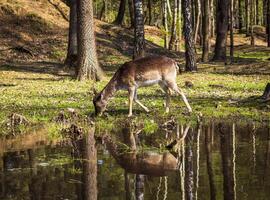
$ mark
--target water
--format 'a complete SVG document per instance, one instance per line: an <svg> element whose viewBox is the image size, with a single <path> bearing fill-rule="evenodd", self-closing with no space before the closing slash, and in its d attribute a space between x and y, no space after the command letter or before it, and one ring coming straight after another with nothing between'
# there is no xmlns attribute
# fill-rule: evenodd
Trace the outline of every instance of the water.
<svg viewBox="0 0 270 200"><path fill-rule="evenodd" d="M0 140L0 199L123 199L210 199L231 199L263 200L270 199L270 129L265 126L258 127L253 125L213 124L190 128L186 125L167 130L162 129L152 134L141 132L132 127L120 129L100 138L96 138L96 146L92 129L88 136L76 142L64 141L48 141L43 132ZM185 139L180 138L186 133Z"/></svg>

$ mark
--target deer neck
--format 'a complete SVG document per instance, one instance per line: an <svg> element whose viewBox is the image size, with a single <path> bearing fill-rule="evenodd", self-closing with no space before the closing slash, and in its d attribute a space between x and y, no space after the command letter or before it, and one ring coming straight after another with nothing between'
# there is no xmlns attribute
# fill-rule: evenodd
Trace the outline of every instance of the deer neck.
<svg viewBox="0 0 270 200"><path fill-rule="evenodd" d="M101 100L107 104L109 100L113 97L117 90L117 81L114 79L112 79L105 87L101 92L101 98L102 96Z"/></svg>

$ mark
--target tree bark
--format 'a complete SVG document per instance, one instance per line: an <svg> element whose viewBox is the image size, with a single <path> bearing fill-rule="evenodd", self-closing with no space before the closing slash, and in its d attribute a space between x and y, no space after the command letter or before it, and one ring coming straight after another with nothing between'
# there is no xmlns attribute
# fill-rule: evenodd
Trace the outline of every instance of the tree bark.
<svg viewBox="0 0 270 200"><path fill-rule="evenodd" d="M130 28L133 28L134 26L134 7L133 0L128 0L129 13L130 19Z"/></svg>
<svg viewBox="0 0 270 200"><path fill-rule="evenodd" d="M194 38L193 36L192 19L191 15L192 11L191 0L183 0L184 27L185 43L185 56L186 60L185 71L197 71L196 56L195 51Z"/></svg>
<svg viewBox="0 0 270 200"><path fill-rule="evenodd" d="M114 24L118 25L122 25L124 19L125 11L126 4L126 0L120 0L120 3L118 13L116 18L114 22Z"/></svg>
<svg viewBox="0 0 270 200"><path fill-rule="evenodd" d="M78 64L76 72L78 80L93 79L91 80L101 80L103 76L102 70L99 65L98 60L96 49L94 29L95 28L94 24L92 0L78 0L77 15L78 13L78 28L77 26L78 34Z"/></svg>
<svg viewBox="0 0 270 200"><path fill-rule="evenodd" d="M254 0L250 0L250 27L251 31L250 29L251 39L251 45L253 46L255 45L254 30L255 15L254 14Z"/></svg>
<svg viewBox="0 0 270 200"><path fill-rule="evenodd" d="M76 65L78 48L77 41L77 5L76 0L70 0L70 7L69 26L69 30L68 43L67 56L65 61L65 65L69 67L69 68L77 66Z"/></svg>
<svg viewBox="0 0 270 200"><path fill-rule="evenodd" d="M267 41L267 46L270 47L270 0L268 0L267 7L267 32L268 40L267 38L268 43Z"/></svg>
<svg viewBox="0 0 270 200"><path fill-rule="evenodd" d="M211 21L210 25L211 24L210 26L211 30L211 37L214 37L215 35L215 27L216 23L215 25L214 9L214 0L210 0L210 12L211 18L210 23Z"/></svg>
<svg viewBox="0 0 270 200"><path fill-rule="evenodd" d="M216 11L217 26L216 30L217 32L217 36L216 40L215 49L213 60L216 61L225 61L226 59L226 45L228 26L228 18L229 0L217 0L217 13Z"/></svg>
<svg viewBox="0 0 270 200"><path fill-rule="evenodd" d="M148 0L148 14L149 18L148 16L149 20L148 18L149 22L148 20L148 25L151 25L152 21L152 8L151 1L153 0Z"/></svg>
<svg viewBox="0 0 270 200"><path fill-rule="evenodd" d="M196 45L197 41L198 35L200 25L201 21L200 23L201 15L201 0L197 0L197 16L195 28L194 41Z"/></svg>
<svg viewBox="0 0 270 200"><path fill-rule="evenodd" d="M210 11L209 0L204 0L203 9L202 23L203 41L203 46L202 61L204 62L208 62L209 60L209 35L210 31L209 22L209 15Z"/></svg>
<svg viewBox="0 0 270 200"><path fill-rule="evenodd" d="M177 0L174 0L174 6L173 15L173 19L171 29L171 36L169 45L169 49L171 50L175 50L175 47L177 38L176 33L177 17Z"/></svg>
<svg viewBox="0 0 270 200"><path fill-rule="evenodd" d="M250 4L250 0L245 0L245 16L246 30L246 36L249 36L250 32L250 11L249 13L250 7L249 8Z"/></svg>
<svg viewBox="0 0 270 200"><path fill-rule="evenodd" d="M238 17L239 19L238 20L239 24L238 25L239 31L241 31L243 27L243 23L242 12L242 3L241 5L242 0L238 0Z"/></svg>
<svg viewBox="0 0 270 200"><path fill-rule="evenodd" d="M178 47L177 51L181 51L181 47L182 33L182 14L181 16L182 12L182 7L181 0L178 0Z"/></svg>
<svg viewBox="0 0 270 200"><path fill-rule="evenodd" d="M270 100L270 83L267 83L267 84L264 91L263 95L260 97L264 100Z"/></svg>
<svg viewBox="0 0 270 200"><path fill-rule="evenodd" d="M234 18L234 0L230 0L230 63L232 64L234 60L233 61L234 57L234 36L233 32Z"/></svg>
<svg viewBox="0 0 270 200"><path fill-rule="evenodd" d="M132 0L134 1L135 19L135 23L134 36L135 34L134 41L134 46L133 59L138 59L136 58L144 57L145 46L144 31L144 24L143 9L143 5L142 0Z"/></svg>
<svg viewBox="0 0 270 200"><path fill-rule="evenodd" d="M167 0L162 0L163 17L163 24L165 32L164 41L164 48L167 48L168 50L169 46L168 30L168 20L167 5Z"/></svg>
<svg viewBox="0 0 270 200"><path fill-rule="evenodd" d="M98 195L97 184L97 151L95 145L94 130L90 130L90 132L85 136L82 155L84 160L83 163L82 184L83 182L83 199L86 200L97 200Z"/></svg>

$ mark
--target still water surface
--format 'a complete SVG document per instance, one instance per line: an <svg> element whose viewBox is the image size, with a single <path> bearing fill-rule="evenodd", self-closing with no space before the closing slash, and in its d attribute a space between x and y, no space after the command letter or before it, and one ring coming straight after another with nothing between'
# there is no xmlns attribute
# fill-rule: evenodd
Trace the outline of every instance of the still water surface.
<svg viewBox="0 0 270 200"><path fill-rule="evenodd" d="M223 124L212 123L192 128L186 125L179 126L175 129L161 129L155 133L145 133L128 126L101 137L94 137L94 129L84 138L75 142L67 141L49 141L43 134L38 132L24 136L0 139L0 199L107 199L114 200L123 199L165 199L169 200L180 199L229 199L265 200L270 199L270 128L266 126ZM183 135L187 136L181 140Z"/></svg>

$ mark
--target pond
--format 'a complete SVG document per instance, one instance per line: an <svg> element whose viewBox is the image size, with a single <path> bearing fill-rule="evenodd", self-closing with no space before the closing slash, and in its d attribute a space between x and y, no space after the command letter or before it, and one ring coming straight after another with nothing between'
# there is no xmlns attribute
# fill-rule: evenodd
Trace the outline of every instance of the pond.
<svg viewBox="0 0 270 200"><path fill-rule="evenodd" d="M224 124L213 123L194 126L173 124L167 124L154 133L148 133L128 125L105 134L98 136L94 136L94 128L90 129L86 136L76 140L67 139L50 142L42 131L21 136L0 139L0 199L118 199L166 199L170 200L179 199L231 199L264 200L269 199L270 195L270 128L265 125L260 126L252 124L240 125L228 123Z"/></svg>

